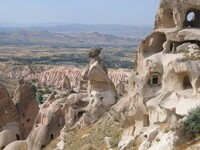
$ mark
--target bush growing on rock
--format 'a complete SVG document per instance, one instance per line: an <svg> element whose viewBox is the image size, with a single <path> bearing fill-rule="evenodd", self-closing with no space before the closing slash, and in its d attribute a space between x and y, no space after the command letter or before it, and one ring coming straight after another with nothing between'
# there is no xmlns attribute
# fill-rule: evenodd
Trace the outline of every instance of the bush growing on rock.
<svg viewBox="0 0 200 150"><path fill-rule="evenodd" d="M32 87L31 87L34 94L35 96L37 92L37 87L36 86L32 84Z"/></svg>
<svg viewBox="0 0 200 150"><path fill-rule="evenodd" d="M37 102L41 104L43 100L43 98L41 94L37 94L36 96L36 100L39 101Z"/></svg>
<svg viewBox="0 0 200 150"><path fill-rule="evenodd" d="M179 123L178 127L177 132L179 136L180 137L181 137L188 140L192 140L199 136L200 136L200 106L196 108L191 110L190 111L188 114L187 118L183 121Z"/></svg>

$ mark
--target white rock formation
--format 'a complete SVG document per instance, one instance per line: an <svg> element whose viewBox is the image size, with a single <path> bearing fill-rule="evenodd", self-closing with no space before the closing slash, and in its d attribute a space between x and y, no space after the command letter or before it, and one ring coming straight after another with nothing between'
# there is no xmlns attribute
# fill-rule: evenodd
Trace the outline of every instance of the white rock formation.
<svg viewBox="0 0 200 150"><path fill-rule="evenodd" d="M117 120L121 122L124 128L124 133L119 144L119 149L125 149L130 142L135 140L139 137L141 137L141 132L146 128L151 129L156 124L158 125L162 123L174 123L185 116L186 116L189 110L200 105L199 101L200 101L200 55L200 28L200 9L198 0L161 0L159 9L156 18L154 31L141 42L139 48L138 48L135 72L129 81L129 89L127 98L122 99L115 105L111 109L111 115ZM153 149L168 149L170 150L174 148L174 141L175 139L174 132L170 131L169 133L162 136L159 143L152 139L152 132L148 131L147 138L140 146L140 150ZM172 138L169 143L163 142L168 138ZM193 13L194 16L190 17ZM159 131L158 135L161 134Z"/></svg>

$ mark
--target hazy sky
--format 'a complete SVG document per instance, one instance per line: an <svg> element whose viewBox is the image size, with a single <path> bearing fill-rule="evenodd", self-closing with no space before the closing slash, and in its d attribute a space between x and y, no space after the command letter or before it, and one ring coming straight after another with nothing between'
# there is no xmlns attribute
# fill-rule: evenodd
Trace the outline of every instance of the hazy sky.
<svg viewBox="0 0 200 150"><path fill-rule="evenodd" d="M21 24L56 23L71 23L94 24L123 24L142 25L146 25L153 24L154 20L159 4L159 0L0 0L0 23L17 23Z"/></svg>

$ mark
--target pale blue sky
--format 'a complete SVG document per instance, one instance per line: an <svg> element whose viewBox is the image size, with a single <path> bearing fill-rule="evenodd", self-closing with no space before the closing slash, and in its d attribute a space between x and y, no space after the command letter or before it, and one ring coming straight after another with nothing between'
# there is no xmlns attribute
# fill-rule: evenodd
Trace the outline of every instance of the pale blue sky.
<svg viewBox="0 0 200 150"><path fill-rule="evenodd" d="M70 23L93 24L121 24L142 25L146 25L153 24L160 0L0 0L0 23L16 23L21 24L56 23Z"/></svg>

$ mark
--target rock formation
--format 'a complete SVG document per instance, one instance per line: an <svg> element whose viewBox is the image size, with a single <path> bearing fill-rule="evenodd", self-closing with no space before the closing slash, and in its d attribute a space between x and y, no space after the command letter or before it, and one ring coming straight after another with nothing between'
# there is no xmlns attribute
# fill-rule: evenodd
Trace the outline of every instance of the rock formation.
<svg viewBox="0 0 200 150"><path fill-rule="evenodd" d="M160 123L174 123L185 116L186 116L189 110L196 107L200 104L199 100L200 74L200 47L200 30L198 29L200 26L200 9L198 0L161 0L159 9L156 18L154 31L141 42L137 54L136 67L134 75L130 78L129 83L130 85L127 97L119 101L116 105L111 108L111 113L114 117L114 118L122 123L124 128L124 133L118 147L123 150L132 141L134 141L144 133L146 132L146 137L139 149L143 150L156 149L172 149L175 145L174 139L176 139L174 132L170 131L170 134L163 134L164 138L172 138L172 140L168 143L157 144L157 145L152 144L154 140L158 137L159 133L155 132L156 125Z"/></svg>
<svg viewBox="0 0 200 150"><path fill-rule="evenodd" d="M87 95L88 93L88 101L89 103L85 109L85 112L80 119L79 123L81 127L84 127L94 123L95 122L107 111L109 111L110 107L115 104L117 100L116 97L117 97L115 87L112 81L108 76L108 72L106 67L101 57L99 56L101 52L101 48L95 48L97 49L92 49L89 53L90 62L89 63L84 70L82 74L82 79L87 80L88 82Z"/></svg>
<svg viewBox="0 0 200 150"><path fill-rule="evenodd" d="M83 93L63 93L58 90L64 91L71 88L69 79L66 75L62 74L54 73L53 76L62 77L59 79L63 79L59 88L55 91L51 93L44 103L40 105L40 109L38 113L38 106L34 98L35 94L31 89L32 85L25 81L23 79L19 80L19 84L14 98L14 102L16 106L18 112L20 125L21 125L21 136L23 137L21 141L16 141L8 145L5 149L31 149L38 150L42 149L47 146L49 142L60 136L61 139L63 139L65 134L62 132L71 128L83 128L88 126L96 122L103 115L109 111L111 106L115 105L117 98L115 87L112 81L108 76L107 69L99 55L100 53L100 49L95 49L88 53L91 58L90 62L82 74L87 83L87 88L88 90Z"/></svg>
<svg viewBox="0 0 200 150"><path fill-rule="evenodd" d="M0 149L2 149L8 145L10 143L14 141L19 140L22 138L20 128L19 121L19 117L16 109L14 104L13 104L12 100L9 95L9 94L5 88L1 84L0 86L0 115L1 113L0 122Z"/></svg>
<svg viewBox="0 0 200 150"><path fill-rule="evenodd" d="M42 83L48 85L50 85L54 87L56 86L60 86L63 82L63 81L66 76L69 78L70 82L72 88L75 87L77 88L81 80L82 76L82 72L85 72L81 69L72 67L66 67L61 66L57 67L54 67L45 71L40 73L32 74L25 78L27 80L37 79L38 80ZM129 70L121 69L117 70L109 70L108 75L109 77L116 86L120 81L127 83L128 82L128 78L130 75L130 74Z"/></svg>
<svg viewBox="0 0 200 150"><path fill-rule="evenodd" d="M60 86L59 87L60 90L63 91L71 89L71 84L69 79L68 76L66 76L64 75L63 79Z"/></svg>
<svg viewBox="0 0 200 150"><path fill-rule="evenodd" d="M37 103L35 99L35 94L32 88L32 84L28 82L24 82L24 80L22 79L20 79L19 82L17 90L16 89L14 100L13 100L17 110L19 116L19 120L21 127L23 140L24 138L25 140L31 131L37 115L39 110L38 104Z"/></svg>
<svg viewBox="0 0 200 150"><path fill-rule="evenodd" d="M36 79L48 85L59 86L61 90L65 90L69 88L79 86L74 93L62 94L62 92L52 92L44 103L40 106L40 110L33 126L34 118L39 110L34 101L33 94L30 89L31 85L21 79L14 99L15 108L5 88L0 86L0 107L5 106L0 110L6 117L0 117L0 147L7 150L14 149L29 149L40 150L50 143L49 142L58 137L61 141L59 143L63 149L65 145L65 138L67 130L71 130L82 129L91 125L98 121L102 116L109 113L114 119L122 125L123 131L118 147L121 150L127 149L131 147L131 143L138 143L138 150L171 150L175 148L178 137L176 133L174 125L185 117L191 109L200 105L200 32L198 28L200 27L200 4L199 0L161 0L159 9L156 18L154 31L141 42L137 52L136 67L133 73L129 78L128 91L124 85L127 81L128 75L120 72L116 73L109 73L101 57L101 48L92 49L89 54L90 61L81 74L81 70L79 69L60 67L50 69L44 72L28 76L26 80ZM106 137L107 147L111 147L109 140L111 137ZM117 93L122 96L119 101ZM22 138L25 141L15 141ZM84 137L89 136L89 134L82 136ZM9 137L6 141L4 137ZM87 91L83 90L87 87Z"/></svg>
<svg viewBox="0 0 200 150"><path fill-rule="evenodd" d="M62 98L63 99L52 100L46 101L41 107L37 117L33 128L26 141L27 141L28 148L31 149L39 150L45 147L50 141L54 139L60 135L60 131L63 127L65 123L64 114L64 106L66 99Z"/></svg>
<svg viewBox="0 0 200 150"><path fill-rule="evenodd" d="M1 68L0 71L0 75L2 78L6 78L17 79L24 77L27 77L32 74L40 73L51 68L51 66L29 66L25 65L19 66L20 65L12 66L4 64L6 66L1 67ZM5 69L1 70L3 68Z"/></svg>
<svg viewBox="0 0 200 150"><path fill-rule="evenodd" d="M0 147L1 149L7 146L9 143L20 140L25 140L31 131L37 115L39 108L37 103L35 99L35 95L32 89L32 85L30 83L26 82L25 83L23 79L21 79L20 78L18 87L16 91L15 96L13 100L10 98L9 94L6 90L1 84L0 87L0 104L1 110L0 108L1 113L0 122ZM20 142L15 142L18 143Z"/></svg>

